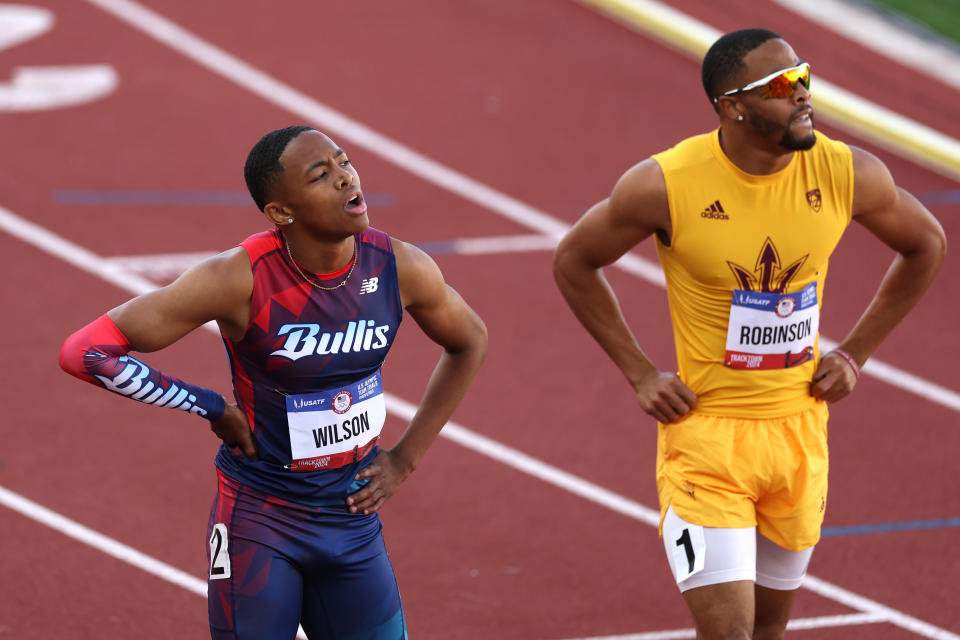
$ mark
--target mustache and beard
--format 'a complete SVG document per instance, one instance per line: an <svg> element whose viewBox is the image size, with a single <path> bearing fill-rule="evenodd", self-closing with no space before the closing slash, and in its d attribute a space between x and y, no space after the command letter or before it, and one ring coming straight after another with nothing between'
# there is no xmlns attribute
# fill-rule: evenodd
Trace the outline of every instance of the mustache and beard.
<svg viewBox="0 0 960 640"><path fill-rule="evenodd" d="M745 105L749 118L749 124L757 135L765 138L782 131L782 137L777 144L791 151L803 151L808 150L816 144L816 134L812 131L808 134L801 137L796 136L790 129L790 125L801 112L796 113L784 124L766 118L750 107ZM809 112L812 126L814 123L814 113Z"/></svg>

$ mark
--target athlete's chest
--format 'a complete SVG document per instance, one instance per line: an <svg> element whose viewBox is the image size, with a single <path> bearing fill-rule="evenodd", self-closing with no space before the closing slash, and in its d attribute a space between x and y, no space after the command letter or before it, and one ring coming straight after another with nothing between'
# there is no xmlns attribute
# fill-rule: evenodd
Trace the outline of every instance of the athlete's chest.
<svg viewBox="0 0 960 640"><path fill-rule="evenodd" d="M298 389L314 387L318 377L329 378L361 375L380 366L395 338L402 316L395 265L391 260L375 264L359 264L343 286L321 288L311 285L301 277L295 279L282 270L267 270L255 276L251 323L246 337L238 346L238 353L281 388Z"/></svg>
<svg viewBox="0 0 960 640"><path fill-rule="evenodd" d="M674 201L673 217L675 228L673 250L674 257L695 280L707 286L774 292L794 291L817 279L846 227L848 217L841 197L829 181L825 183L816 176L799 172L787 179L769 184L759 185L717 180L698 186L692 183Z"/></svg>

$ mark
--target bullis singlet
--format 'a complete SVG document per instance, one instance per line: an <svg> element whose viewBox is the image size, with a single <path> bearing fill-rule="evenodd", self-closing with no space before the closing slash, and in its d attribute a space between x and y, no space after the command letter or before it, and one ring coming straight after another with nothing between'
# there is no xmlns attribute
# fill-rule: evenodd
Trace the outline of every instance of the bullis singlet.
<svg viewBox="0 0 960 640"><path fill-rule="evenodd" d="M385 414L380 369L401 322L402 312L395 257L388 234L369 228L355 236L357 251L352 269L315 281L327 290L312 286L296 269L277 229L253 235L241 243L249 256L254 279L249 326L240 342L223 336L231 368L236 402L251 424L260 459L251 461L228 445L222 445L216 459L217 468L242 483L279 498L313 506L342 504L347 496L358 488L353 477L376 456ZM346 285L336 287L346 277Z"/></svg>

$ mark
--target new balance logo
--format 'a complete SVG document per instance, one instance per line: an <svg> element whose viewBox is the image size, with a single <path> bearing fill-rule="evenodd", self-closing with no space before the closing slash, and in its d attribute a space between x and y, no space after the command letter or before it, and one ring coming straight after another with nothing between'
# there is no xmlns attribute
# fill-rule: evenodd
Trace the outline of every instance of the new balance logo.
<svg viewBox="0 0 960 640"><path fill-rule="evenodd" d="M701 213L701 217L706 218L722 220L728 220L729 216L725 212L719 200L717 200L705 208Z"/></svg>
<svg viewBox="0 0 960 640"><path fill-rule="evenodd" d="M360 295L376 292L378 289L378 277L371 277L363 280L361 284L360 291Z"/></svg>

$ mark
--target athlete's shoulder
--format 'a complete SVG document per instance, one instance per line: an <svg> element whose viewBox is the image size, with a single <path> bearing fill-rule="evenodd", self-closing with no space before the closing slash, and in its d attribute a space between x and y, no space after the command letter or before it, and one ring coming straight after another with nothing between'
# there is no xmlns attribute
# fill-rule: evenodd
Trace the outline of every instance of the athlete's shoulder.
<svg viewBox="0 0 960 640"><path fill-rule="evenodd" d="M428 293L444 285L443 276L438 266L431 256L417 246L394 238L393 241L395 253L399 287L404 307L415 304Z"/></svg>
<svg viewBox="0 0 960 640"><path fill-rule="evenodd" d="M819 131L816 134L816 142L813 147L806 152L833 161L848 163L853 161L853 147L846 143L841 141L835 140Z"/></svg>
<svg viewBox="0 0 960 640"><path fill-rule="evenodd" d="M687 167L695 167L703 163L712 161L716 155L715 150L719 148L718 134L719 128L712 131L692 136L680 141L672 147L653 155L652 159L658 163L664 171L670 171Z"/></svg>
<svg viewBox="0 0 960 640"><path fill-rule="evenodd" d="M238 245L243 248L248 255L250 264L255 264L260 258L269 253L283 248L279 233L276 229L269 229L249 236Z"/></svg>
<svg viewBox="0 0 960 640"><path fill-rule="evenodd" d="M369 227L360 233L360 241L362 244L378 248L388 253L394 253L393 240L387 233L372 227Z"/></svg>

